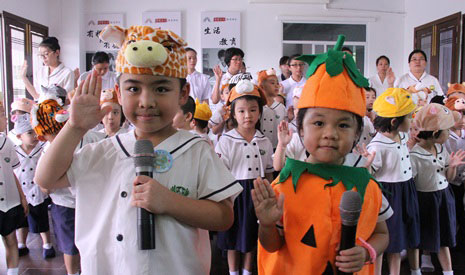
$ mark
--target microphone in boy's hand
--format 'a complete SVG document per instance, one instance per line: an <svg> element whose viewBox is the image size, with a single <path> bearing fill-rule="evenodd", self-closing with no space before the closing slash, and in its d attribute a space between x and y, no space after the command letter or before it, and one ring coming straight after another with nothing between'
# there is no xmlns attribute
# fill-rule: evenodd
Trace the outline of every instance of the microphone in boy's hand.
<svg viewBox="0 0 465 275"><path fill-rule="evenodd" d="M137 232L138 244L139 250L144 250L155 249L155 218L154 214L142 208L137 208L137 225L138 227ZM142 175L147 176L151 178L153 177L154 163L154 151L152 142L149 140L137 140L135 144L134 151L134 163L136 172L136 176Z"/></svg>
<svg viewBox="0 0 465 275"><path fill-rule="evenodd" d="M342 197L339 208L340 209L341 225L341 230L340 251L344 250L349 249L355 246L356 234L358 220L360 216L361 208L362 205L360 196L357 192L353 191L345 191ZM338 270L338 274L353 274L351 273L345 273Z"/></svg>

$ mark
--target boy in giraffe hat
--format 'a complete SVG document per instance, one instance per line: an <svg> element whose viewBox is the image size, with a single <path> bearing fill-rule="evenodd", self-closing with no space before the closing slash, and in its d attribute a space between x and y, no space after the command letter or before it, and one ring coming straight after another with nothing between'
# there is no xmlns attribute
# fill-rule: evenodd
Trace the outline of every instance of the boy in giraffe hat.
<svg viewBox="0 0 465 275"><path fill-rule="evenodd" d="M298 129L304 145L310 155L306 162L288 159L278 178L270 185L261 179L256 180L252 196L260 226L259 231L258 268L259 274L335 274L336 270L348 273L373 274L373 264L377 254L382 253L387 244L388 237L385 222L376 222L381 205L381 190L371 177L365 168L357 168L342 166L345 157L352 149L359 139L362 129L362 118L366 112L364 87L368 86L368 82L359 72L352 57L341 50L344 37L340 36L334 48L323 54L308 56L298 58L309 63L308 78L298 104ZM343 192L354 189L358 193L363 203L357 230L357 243L355 247L337 252L341 234L341 220L338 208Z"/></svg>
<svg viewBox="0 0 465 275"><path fill-rule="evenodd" d="M76 191L76 242L81 254L82 273L89 274L206 274L210 272L211 254L208 230L218 231L228 229L233 221L232 201L242 189L231 174L221 162L205 140L186 131L177 131L172 125L174 115L189 95L189 86L186 82L187 71L184 40L171 31L155 29L145 26L133 26L127 29L109 25L101 32L101 39L120 46L115 70L119 73L115 87L125 117L134 125L135 129L84 147L75 155L70 148L77 144L86 131L96 126L109 111L109 107L100 107L101 79L94 73L78 86L71 103L70 118L39 165L35 181L44 188L74 187ZM143 208L155 215L156 237L156 249L141 251L137 245L137 208ZM135 142L142 139L149 140L153 143L155 157L153 178L145 176L136 176L133 159ZM52 172L48 167L54 167Z"/></svg>

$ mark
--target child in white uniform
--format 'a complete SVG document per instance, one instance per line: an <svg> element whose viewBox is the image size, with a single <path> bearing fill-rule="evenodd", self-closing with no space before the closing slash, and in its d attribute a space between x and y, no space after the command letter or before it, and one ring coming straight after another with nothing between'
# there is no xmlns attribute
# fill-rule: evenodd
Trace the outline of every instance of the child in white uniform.
<svg viewBox="0 0 465 275"><path fill-rule="evenodd" d="M215 150L222 161L240 183L245 190L236 198L234 207L235 219L233 226L227 231L218 233L218 247L228 251L228 262L230 274L238 275L242 266L242 274L251 274L253 257L253 252L256 247L258 235L258 226L250 192L253 188L253 181L256 177L271 179L273 170L272 163L272 156L273 150L271 142L258 129L259 121L266 99L262 91L249 80L242 80L232 89L226 105L231 106L231 116L235 128L227 133L223 134L218 143ZM242 264L240 263L240 253L244 253Z"/></svg>
<svg viewBox="0 0 465 275"><path fill-rule="evenodd" d="M29 231L33 233L40 233L43 243L43 259L55 257L55 251L51 243L49 227L48 208L50 201L47 194L43 193L38 185L34 183L33 179L38 161L42 153L44 143L39 141L30 123L30 114L17 115L14 129L19 140L21 140L21 145L16 147L16 152L19 158L21 165L15 169L15 174L18 174L18 179L28 202L29 213L24 222L18 230L19 234L18 247L20 256L28 254L29 250L26 246L26 242Z"/></svg>
<svg viewBox="0 0 465 275"><path fill-rule="evenodd" d="M194 100L190 95L187 100L186 104L182 105L180 109L176 112L176 114L173 119L173 127L179 130L184 130L191 131L194 118L195 110L196 106Z"/></svg>
<svg viewBox="0 0 465 275"><path fill-rule="evenodd" d="M203 138L213 147L213 143L210 138L209 135L208 121L209 121L212 115L212 113L207 103L201 103L197 99L195 103L196 104L195 108L194 119L193 124L194 128L191 132L198 135Z"/></svg>
<svg viewBox="0 0 465 275"><path fill-rule="evenodd" d="M117 95L114 89L108 89L101 92L100 104L103 108L108 105L112 107L112 110L102 119L102 123L105 127L98 132L104 133L106 138L113 136L116 134L120 134L128 132L128 130L122 127L125 121L125 119L121 106L118 102Z"/></svg>
<svg viewBox="0 0 465 275"><path fill-rule="evenodd" d="M419 131L417 137L419 141L410 151L412 165L418 197L420 220L420 243L419 248L425 251L438 253L438 258L444 274L449 275L453 274L449 247L455 247L456 224L455 203L453 192L448 182L455 178L458 166L464 164L465 153L462 149L449 155L443 145L449 137L449 129L462 118L458 112L453 112L446 107L436 103L432 103L424 107L416 113L414 122Z"/></svg>
<svg viewBox="0 0 465 275"><path fill-rule="evenodd" d="M2 132L6 130L6 125L7 121L3 105L0 100L0 188L0 231L6 252L6 257L7 275L18 275L18 251L16 235L16 230L28 211L28 205L25 197L13 170L21 165L14 149L14 145Z"/></svg>
<svg viewBox="0 0 465 275"><path fill-rule="evenodd" d="M80 251L82 274L209 274L211 258L208 230L226 230L233 222L232 201L242 189L204 140L185 131L178 131L172 127L172 120L179 107L187 102L188 92L185 79L187 74L184 41L174 33L143 26L133 26L126 30L109 24L102 32L102 39L121 42L116 69L120 74L116 90L126 118L135 126L135 130L84 147L74 155L70 146L77 145L85 132L95 126L109 110L108 106L102 109L99 105L100 90L98 77L93 75L77 88L76 94L73 98L70 119L51 145L39 164L35 182L46 188L73 187L76 193L76 243ZM148 139L153 143L157 158L153 179L146 176L137 176L132 158L134 145L138 139ZM142 251L137 249L137 206L155 214L156 250ZM133 47L144 49L149 45L163 60L152 63L151 55L145 56L143 50L136 52ZM47 167L56 167L52 172ZM171 38L162 41L160 37ZM123 69L128 71L133 73L123 73Z"/></svg>

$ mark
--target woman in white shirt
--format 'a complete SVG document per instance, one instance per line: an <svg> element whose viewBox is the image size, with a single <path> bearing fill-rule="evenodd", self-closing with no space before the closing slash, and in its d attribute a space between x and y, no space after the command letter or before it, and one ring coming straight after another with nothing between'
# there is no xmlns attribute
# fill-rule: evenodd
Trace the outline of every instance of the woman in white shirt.
<svg viewBox="0 0 465 275"><path fill-rule="evenodd" d="M59 60L60 52L60 46L56 37L47 37L39 45L39 56L42 60L44 66L39 68L34 80L34 86L26 76L28 64L25 60L22 70L22 78L27 90L35 100L38 100L42 92L42 87L49 88L55 85L64 88L69 94L74 88L74 74L72 70L64 66Z"/></svg>
<svg viewBox="0 0 465 275"><path fill-rule="evenodd" d="M394 87L395 77L394 73L390 65L390 61L387 56L381 55L376 60L376 64L377 74L369 78L370 86L375 89L378 94L383 93L386 89Z"/></svg>

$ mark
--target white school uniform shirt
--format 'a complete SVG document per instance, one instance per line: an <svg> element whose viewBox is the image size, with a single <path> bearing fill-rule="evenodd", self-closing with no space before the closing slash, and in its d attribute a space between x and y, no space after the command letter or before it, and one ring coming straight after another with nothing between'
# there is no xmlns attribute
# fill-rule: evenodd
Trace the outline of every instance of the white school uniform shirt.
<svg viewBox="0 0 465 275"><path fill-rule="evenodd" d="M255 134L251 142L247 142L234 128L232 130L222 135L218 143L215 148L215 150L219 157L237 180L241 180L254 179L258 177L265 177L265 173L273 173L273 163L272 159L273 149L271 142L260 131L256 130Z"/></svg>
<svg viewBox="0 0 465 275"><path fill-rule="evenodd" d="M102 81L102 90L111 89L115 89L116 79L116 73L112 71L108 71L101 77ZM87 77L93 70L92 70L82 73L77 81L78 85L86 79Z"/></svg>
<svg viewBox="0 0 465 275"><path fill-rule="evenodd" d="M209 76L201 73L197 71L195 71L191 74L187 75L186 79L187 81L190 85L190 91L189 93L191 97L195 100L195 99L199 99L199 101L209 100L211 96L212 92L212 86L209 81Z"/></svg>
<svg viewBox="0 0 465 275"><path fill-rule="evenodd" d="M129 130L125 128L121 127L116 133L115 135L120 134L126 133L130 131ZM106 134L105 129L106 128L101 129L95 132L101 133L104 139L105 138L109 138L108 134Z"/></svg>
<svg viewBox="0 0 465 275"><path fill-rule="evenodd" d="M292 77L292 76L287 79L281 82L281 84L283 87L283 92L286 96L286 108L288 108L293 105L293 92L295 87L302 86L302 88L305 84L307 79L303 76L302 77L300 81L295 81Z"/></svg>
<svg viewBox="0 0 465 275"><path fill-rule="evenodd" d="M429 103L432 98L437 95L441 95L440 96L444 95L443 91L439 82L437 78L425 72L422 75L419 80L409 71L409 72L405 74L396 80L394 84L394 87L398 88L402 88L406 89L410 86L415 85L418 83L421 83L427 86L429 89L431 85L434 86L434 89L428 96L427 102Z"/></svg>
<svg viewBox="0 0 465 275"><path fill-rule="evenodd" d="M49 194L54 204L70 208L76 208L75 190L71 187L66 188L62 188L53 190L53 192ZM93 131L88 131L84 136L76 147L75 152L81 149L88 144L97 142L105 138L105 134ZM50 145L50 142L47 142L43 150L44 155Z"/></svg>
<svg viewBox="0 0 465 275"><path fill-rule="evenodd" d="M444 143L444 146L448 153L455 152L461 149L464 150L465 148L465 130L461 129L461 134L460 136L456 135L453 131L449 131L449 136L448 140ZM461 165L457 167L456 178L455 176L454 180L450 181L451 184L458 186L462 185L462 184L465 179L465 165Z"/></svg>
<svg viewBox="0 0 465 275"><path fill-rule="evenodd" d="M389 88L389 84L386 76L383 83L378 74L375 74L375 75L369 78L369 85L376 90L376 95L378 96L382 93L387 89Z"/></svg>
<svg viewBox="0 0 465 275"><path fill-rule="evenodd" d="M45 145L45 142L38 142L32 151L28 154L19 146L14 147L20 161L20 166L15 169L15 173L22 188L24 194L28 203L34 206L38 205L44 202L48 195L42 192L37 184L34 183L34 177L37 165L43 149Z"/></svg>
<svg viewBox="0 0 465 275"><path fill-rule="evenodd" d="M376 134L376 131L370 119L366 116L364 116L363 119L364 126L362 132L358 145L362 148L363 144L368 145ZM353 151L346 155L344 165L355 167L364 167L365 163L366 163L366 159L356 152Z"/></svg>
<svg viewBox="0 0 465 275"><path fill-rule="evenodd" d="M282 120L287 119L287 114L286 107L282 104L276 101L275 100L271 106L266 106L268 105L263 106L263 112L260 121L260 127L262 132L271 142L274 149L275 149L278 143L278 128L277 130L279 124Z"/></svg>
<svg viewBox="0 0 465 275"><path fill-rule="evenodd" d="M285 155L287 158L294 159L301 161L305 161L308 157L306 150L302 142L302 139L297 132L293 132L291 140L287 146L286 145Z"/></svg>
<svg viewBox="0 0 465 275"><path fill-rule="evenodd" d="M446 178L446 171L449 166L449 154L442 144L435 144L437 155L435 156L417 144L416 144L410 152L414 178L417 191L424 192L432 192L444 189L448 187L448 182Z"/></svg>
<svg viewBox="0 0 465 275"><path fill-rule="evenodd" d="M67 173L68 180L76 192L76 231L75 240L81 256L82 274L130 274L134 275L151 274L209 274L211 261L209 234L207 230L193 227L183 223L168 215L155 215L156 250L139 251L137 244L137 207L131 207L133 182L136 173L132 156L136 140L134 130L86 146L74 154L73 161ZM166 172L158 173L154 172L153 178L167 188L195 200L206 199L218 202L227 199L233 200L243 189L210 148L201 138L181 129L153 149L169 151L173 159L171 169Z"/></svg>
<svg viewBox="0 0 465 275"><path fill-rule="evenodd" d="M376 152L376 154L371 167L374 172L373 175L378 182L389 182L391 183L409 181L412 177L412 167L411 167L409 151L407 145L408 135L403 132L399 133L401 141L400 144L378 132L367 147L367 150L371 153Z"/></svg>
<svg viewBox="0 0 465 275"><path fill-rule="evenodd" d="M34 86L38 94L42 94L42 86L49 88L55 85L59 86L66 90L69 94L74 88L74 75L73 71L69 68L65 67L62 62L58 67L54 69L52 73L49 76L49 66L44 66L40 67L34 79Z"/></svg>
<svg viewBox="0 0 465 275"><path fill-rule="evenodd" d="M15 179L14 169L20 166L20 163L13 144L3 133L0 133L0 200L0 211L5 212L16 206L20 205L20 198Z"/></svg>

